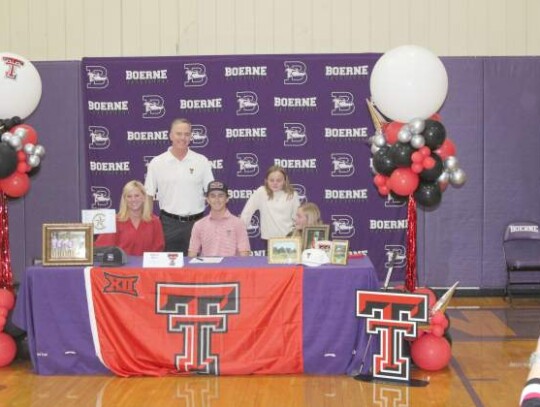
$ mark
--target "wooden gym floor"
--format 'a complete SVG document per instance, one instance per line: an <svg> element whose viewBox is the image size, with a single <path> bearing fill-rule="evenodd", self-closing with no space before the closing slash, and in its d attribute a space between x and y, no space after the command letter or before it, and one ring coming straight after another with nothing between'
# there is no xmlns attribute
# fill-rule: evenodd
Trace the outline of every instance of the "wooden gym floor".
<svg viewBox="0 0 540 407"><path fill-rule="evenodd" d="M503 298L453 298L448 312L451 318L450 332L453 340L451 362L445 370L430 373L412 369L412 377L430 381L426 387L411 387L358 381L346 376L323 376L301 375L273 376L131 378L120 378L109 376L40 376L33 374L29 361L16 361L8 367L0 368L0 407L22 406L45 407L144 407L148 406L173 407L304 407L366 407L481 406L517 406L521 390L528 372L527 361L540 333L540 298L515 298L511 306Z"/></svg>

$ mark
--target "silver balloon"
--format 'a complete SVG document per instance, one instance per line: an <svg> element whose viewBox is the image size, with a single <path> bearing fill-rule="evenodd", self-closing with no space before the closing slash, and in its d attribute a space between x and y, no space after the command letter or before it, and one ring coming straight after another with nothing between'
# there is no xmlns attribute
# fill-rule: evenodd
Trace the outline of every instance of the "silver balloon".
<svg viewBox="0 0 540 407"><path fill-rule="evenodd" d="M450 171L453 171L459 168L459 164L457 158L454 156L448 156L444 162L444 168Z"/></svg>
<svg viewBox="0 0 540 407"><path fill-rule="evenodd" d="M407 126L403 126L399 131L397 137L398 141L402 143L407 143L411 140L412 136L412 134Z"/></svg>
<svg viewBox="0 0 540 407"><path fill-rule="evenodd" d="M22 139L20 140L24 140L28 132L28 130L22 127L15 130L14 135L20 138Z"/></svg>
<svg viewBox="0 0 540 407"><path fill-rule="evenodd" d="M413 135L410 142L411 142L411 146L416 149L419 149L425 145L425 139L422 135L418 134L414 134L416 135Z"/></svg>
<svg viewBox="0 0 540 407"><path fill-rule="evenodd" d="M379 147L374 144L372 144L371 147L371 153L373 154L377 153L378 150L379 152L380 147Z"/></svg>
<svg viewBox="0 0 540 407"><path fill-rule="evenodd" d="M386 140L383 134L377 134L373 137L372 144L378 147L382 147L386 145Z"/></svg>
<svg viewBox="0 0 540 407"><path fill-rule="evenodd" d="M425 121L420 118L416 118L411 120L408 124L409 129L410 129L413 134L419 134L423 132L425 128Z"/></svg>
<svg viewBox="0 0 540 407"><path fill-rule="evenodd" d="M30 155L34 154L35 149L35 145L31 143L26 143L23 148L24 152L28 155Z"/></svg>
<svg viewBox="0 0 540 407"><path fill-rule="evenodd" d="M45 147L39 144L37 145L36 145L34 150L34 154L42 158L43 157L44 157L46 152Z"/></svg>
<svg viewBox="0 0 540 407"><path fill-rule="evenodd" d="M465 172L461 169L459 168L451 172L450 177L450 182L453 186L457 187L462 186L466 181L466 177L467 179Z"/></svg>
<svg viewBox="0 0 540 407"><path fill-rule="evenodd" d="M1 137L1 141L5 142L9 142L10 141L8 140L12 138L12 134L9 132L4 132Z"/></svg>
<svg viewBox="0 0 540 407"><path fill-rule="evenodd" d="M21 150L22 146L22 142L20 138L15 136L12 136L8 141L9 145L15 149L17 151Z"/></svg>
<svg viewBox="0 0 540 407"><path fill-rule="evenodd" d="M34 168L38 166L39 166L41 160L39 156L35 155L31 155L27 157L27 163L30 167Z"/></svg>
<svg viewBox="0 0 540 407"><path fill-rule="evenodd" d="M439 177L438 176L437 182L441 183L447 183L449 180L450 176L449 172L445 171L443 171Z"/></svg>

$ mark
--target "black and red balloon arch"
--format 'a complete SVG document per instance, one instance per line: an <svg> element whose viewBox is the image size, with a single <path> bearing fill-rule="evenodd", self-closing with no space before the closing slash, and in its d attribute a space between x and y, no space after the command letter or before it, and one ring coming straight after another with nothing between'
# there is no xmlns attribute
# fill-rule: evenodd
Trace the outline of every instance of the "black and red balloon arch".
<svg viewBox="0 0 540 407"><path fill-rule="evenodd" d="M18 116L0 121L0 248L0 288L12 289L12 276L9 245L9 232L7 198L21 198L30 190L30 175L37 170L45 154L45 148L38 143L38 134L32 126L22 123Z"/></svg>

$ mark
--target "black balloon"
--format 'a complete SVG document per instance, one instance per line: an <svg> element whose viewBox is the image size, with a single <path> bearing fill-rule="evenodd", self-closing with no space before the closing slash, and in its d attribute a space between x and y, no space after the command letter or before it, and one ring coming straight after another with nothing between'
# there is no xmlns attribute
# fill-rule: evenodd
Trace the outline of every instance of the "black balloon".
<svg viewBox="0 0 540 407"><path fill-rule="evenodd" d="M18 160L16 151L6 142L0 142L0 179L5 178L14 173L17 168Z"/></svg>
<svg viewBox="0 0 540 407"><path fill-rule="evenodd" d="M440 176L444 170L444 166L442 160L438 154L432 152L431 156L436 162L434 167L430 169L424 169L419 175L422 180L427 181L437 181Z"/></svg>
<svg viewBox="0 0 540 407"><path fill-rule="evenodd" d="M404 203L408 201L408 196L399 195L392 191L390 191L389 195L390 195L392 199L399 203Z"/></svg>
<svg viewBox="0 0 540 407"><path fill-rule="evenodd" d="M442 193L438 183L430 182L420 182L420 183L413 195L419 205L426 207L430 207L435 206L441 202L442 197Z"/></svg>
<svg viewBox="0 0 540 407"><path fill-rule="evenodd" d="M4 132L9 130L14 127L22 123L22 120L17 116L12 117L12 118L4 120L0 120L0 131Z"/></svg>
<svg viewBox="0 0 540 407"><path fill-rule="evenodd" d="M397 142L390 147L390 155L393 161L397 167L409 167L412 163L411 155L416 150L408 143L403 143Z"/></svg>
<svg viewBox="0 0 540 407"><path fill-rule="evenodd" d="M438 121L427 119L425 122L425 128L422 134L425 140L425 145L429 147L431 150L435 150L439 148L444 142L446 138L446 131L443 125Z"/></svg>
<svg viewBox="0 0 540 407"><path fill-rule="evenodd" d="M392 160L390 156L390 147L386 146L382 146L373 156L373 165L376 171L380 174L388 176L391 174L396 167Z"/></svg>

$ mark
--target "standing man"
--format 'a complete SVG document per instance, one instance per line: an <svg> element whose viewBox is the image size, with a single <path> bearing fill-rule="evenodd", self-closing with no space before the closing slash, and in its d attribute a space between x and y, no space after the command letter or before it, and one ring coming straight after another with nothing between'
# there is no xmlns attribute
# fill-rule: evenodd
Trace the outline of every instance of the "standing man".
<svg viewBox="0 0 540 407"><path fill-rule="evenodd" d="M197 222L193 228L188 254L189 257L204 256L218 256L222 257L235 256L248 256L250 253L250 245L246 227L243 221L239 218L231 214L227 208L227 203L229 199L227 186L223 182L217 181L213 181L208 184L207 193L207 201L210 207L210 213L205 217Z"/></svg>
<svg viewBox="0 0 540 407"><path fill-rule="evenodd" d="M192 228L195 222L204 216L205 202L205 188L214 178L209 160L205 156L188 149L192 137L191 130L191 123L186 119L176 119L172 122L169 136L171 144L167 151L153 158L148 165L145 183L145 188L148 195L153 196L159 201L161 223L162 223L165 240L165 251L182 252L187 255Z"/></svg>

